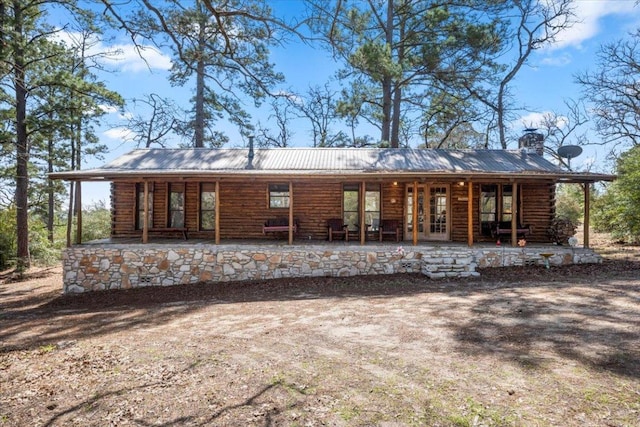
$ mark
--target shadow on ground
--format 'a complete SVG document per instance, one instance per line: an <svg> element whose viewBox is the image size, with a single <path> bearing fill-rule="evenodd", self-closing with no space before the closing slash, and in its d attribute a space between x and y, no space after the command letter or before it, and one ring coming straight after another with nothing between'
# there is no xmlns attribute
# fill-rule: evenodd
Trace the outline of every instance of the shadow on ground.
<svg viewBox="0 0 640 427"><path fill-rule="evenodd" d="M339 278L309 278L227 283L205 283L172 287L109 291L67 296L52 291L14 294L10 283L0 287L0 315L0 353L37 349L44 346L106 335L139 326L150 325L156 326L218 304L320 299L373 298L381 299L424 294L440 294L453 302L448 306L443 306L438 315L447 318L456 307L469 307L454 325L454 336L459 344L459 351L473 353L484 352L534 367L545 363L536 357L536 351L542 348L551 349L556 355L627 376L640 378L640 262L617 261L612 263L554 268L528 267L486 270L478 279L434 281L417 274Z"/></svg>

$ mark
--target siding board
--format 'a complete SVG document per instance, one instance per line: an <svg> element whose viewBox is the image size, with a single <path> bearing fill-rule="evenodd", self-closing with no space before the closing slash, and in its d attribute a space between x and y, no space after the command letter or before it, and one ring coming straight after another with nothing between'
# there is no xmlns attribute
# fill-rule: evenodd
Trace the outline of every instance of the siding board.
<svg viewBox="0 0 640 427"><path fill-rule="evenodd" d="M268 218L288 217L288 209L270 209L268 201L268 184L281 182L252 180L240 182L220 181L216 201L220 219L219 230L221 239L285 239L287 235L262 235L262 226ZM323 240L327 238L326 220L330 218L342 218L342 181L336 180L310 181L293 182L294 217L299 221L299 228L295 240ZM552 182L524 182L520 187L523 223L532 225L533 232L528 240L532 242L548 242L547 227L554 215L555 187ZM136 198L136 184L132 182L116 181L111 185L111 211L112 236L117 237L141 236L141 230L135 230ZM451 242L467 243L467 209L468 183L462 187L451 181L450 186L450 202ZM382 193L381 218L404 221L406 182L380 181L370 181L380 183ZM186 181L185 186L185 224L189 229L189 237L196 238L215 239L215 231L199 231L199 200L200 182ZM153 213L152 228L162 228L167 226L169 181L153 182ZM489 242L492 238L480 235L479 218L480 183L473 183L473 235L476 242Z"/></svg>

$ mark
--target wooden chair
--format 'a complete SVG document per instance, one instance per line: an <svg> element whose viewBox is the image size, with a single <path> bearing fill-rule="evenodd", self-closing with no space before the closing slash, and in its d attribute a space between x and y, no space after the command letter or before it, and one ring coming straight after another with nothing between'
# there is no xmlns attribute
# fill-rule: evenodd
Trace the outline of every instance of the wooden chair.
<svg viewBox="0 0 640 427"><path fill-rule="evenodd" d="M391 236L395 236L396 242L400 242L400 238L401 228L399 220L382 220L380 226L379 239L381 243L385 235Z"/></svg>
<svg viewBox="0 0 640 427"><path fill-rule="evenodd" d="M347 226L341 218L335 218L327 220L328 234L328 238L330 242L333 241L334 236L344 236L345 241L349 241L349 234L347 228Z"/></svg>

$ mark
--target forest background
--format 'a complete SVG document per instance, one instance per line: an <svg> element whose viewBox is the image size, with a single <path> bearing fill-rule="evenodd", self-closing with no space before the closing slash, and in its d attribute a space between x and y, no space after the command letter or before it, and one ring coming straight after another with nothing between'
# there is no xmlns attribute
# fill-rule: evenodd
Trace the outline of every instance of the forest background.
<svg viewBox="0 0 640 427"><path fill-rule="evenodd" d="M570 0L415 1L387 0L177 1L40 1L0 1L0 113L2 117L0 167L0 268L14 265L22 271L34 260L56 260L60 245L70 244L73 217L84 208L85 240L109 235L108 188L84 188L93 195L80 198L76 188L46 179L48 172L94 167L136 147L239 147L253 137L259 146L470 148L515 148L524 128L534 128L545 136L545 155L567 169L615 172L621 177L614 184L594 189L594 218L597 227L627 241L638 242L640 231L640 169L638 105L640 99L638 46L640 7L632 1ZM559 188L558 213L579 222L581 191L573 187ZM570 162L558 155L559 146L582 145L585 155Z"/></svg>

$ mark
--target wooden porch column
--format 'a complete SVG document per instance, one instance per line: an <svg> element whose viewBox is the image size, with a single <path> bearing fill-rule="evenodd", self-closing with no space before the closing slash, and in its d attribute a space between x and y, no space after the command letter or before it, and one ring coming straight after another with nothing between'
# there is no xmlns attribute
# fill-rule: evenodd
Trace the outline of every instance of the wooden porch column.
<svg viewBox="0 0 640 427"><path fill-rule="evenodd" d="M468 228L467 226L468 240L468 246L472 247L474 243L473 234L473 185L472 181L467 181L468 189L468 193L467 198L468 196L467 210L468 210L467 214Z"/></svg>
<svg viewBox="0 0 640 427"><path fill-rule="evenodd" d="M362 181L360 184L361 187L359 204L360 210L359 214L360 220L360 244L363 245L365 244L367 231L367 227L365 215L366 209L365 205L366 199L366 182Z"/></svg>
<svg viewBox="0 0 640 427"><path fill-rule="evenodd" d="M584 213L583 236L583 248L589 248L589 239L590 217L590 183L584 183Z"/></svg>
<svg viewBox="0 0 640 427"><path fill-rule="evenodd" d="M511 243L513 247L517 247L517 225L518 219L517 215L519 215L517 202L518 198L518 186L516 181L512 181L512 209L511 232Z"/></svg>
<svg viewBox="0 0 640 427"><path fill-rule="evenodd" d="M292 181L289 181L289 218L288 222L289 226L288 235L288 244L291 245L293 244L293 239L294 233L293 229L294 225L293 204L294 206L293 188Z"/></svg>
<svg viewBox="0 0 640 427"><path fill-rule="evenodd" d="M412 210L413 222L412 239L412 243L415 247L418 243L418 230L419 226L418 209L418 182L414 180L413 187L413 191L412 195L413 201Z"/></svg>
<svg viewBox="0 0 640 427"><path fill-rule="evenodd" d="M75 191L76 189L76 199L75 203L77 208L76 214L77 218L76 241L76 244L82 244L82 209L81 186L81 181L77 181Z"/></svg>
<svg viewBox="0 0 640 427"><path fill-rule="evenodd" d="M148 220L148 215L149 193L149 188L148 181L144 181L143 198L143 226L142 239L142 243L148 243L148 231L149 227Z"/></svg>
<svg viewBox="0 0 640 427"><path fill-rule="evenodd" d="M220 181L216 180L215 185L215 204L214 208L215 208L214 214L215 230L215 244L218 245L220 244L220 187L219 182Z"/></svg>

